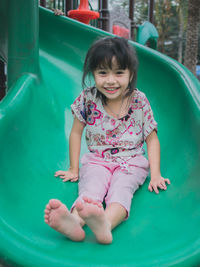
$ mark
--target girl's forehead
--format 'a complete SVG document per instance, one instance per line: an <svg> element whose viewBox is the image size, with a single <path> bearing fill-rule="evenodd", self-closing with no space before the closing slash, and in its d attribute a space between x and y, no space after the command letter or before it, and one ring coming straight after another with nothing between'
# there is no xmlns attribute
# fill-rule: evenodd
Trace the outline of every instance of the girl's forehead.
<svg viewBox="0 0 200 267"><path fill-rule="evenodd" d="M103 69L113 69L111 70L117 69L121 69L121 67L116 58L117 57L112 57L112 58L109 63L109 60L105 58L98 66L98 68Z"/></svg>

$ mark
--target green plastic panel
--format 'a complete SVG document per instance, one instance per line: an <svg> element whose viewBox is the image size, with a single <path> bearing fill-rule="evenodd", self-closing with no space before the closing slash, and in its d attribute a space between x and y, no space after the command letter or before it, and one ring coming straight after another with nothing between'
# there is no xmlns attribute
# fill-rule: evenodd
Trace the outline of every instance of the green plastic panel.
<svg viewBox="0 0 200 267"><path fill-rule="evenodd" d="M168 266L200 266L200 177L200 85L196 78L185 68L171 59L153 50L134 43L138 53L140 63L139 67L138 88L145 92L151 103L155 117L159 124L158 133L161 145L161 167L163 176L171 178L171 184L167 190L157 195L148 191L149 177L141 189L134 195L130 218L113 231L114 242L110 245L99 245L90 230L86 227L87 236L84 242L78 243L70 241L60 234L56 232L43 222L43 211L50 198L57 198L64 202L70 207L77 196L77 183L64 183L59 179L54 178L54 172L59 169L66 169L68 165L68 137L72 121L70 105L74 99L81 91L81 78L83 61L88 48L93 40L108 34L64 17L57 17L50 11L40 8L39 70L23 72L11 85L7 95L0 104L0 254L1 260L13 266L36 267L57 267L72 266L76 267L131 266L145 267ZM83 138L82 154L86 151L86 145Z"/></svg>
<svg viewBox="0 0 200 267"><path fill-rule="evenodd" d="M153 24L147 21L145 21L142 25L138 25L137 32L137 36L136 38L138 43L144 45L148 42L149 42L148 46L154 49L157 49L157 40L159 36L157 30Z"/></svg>

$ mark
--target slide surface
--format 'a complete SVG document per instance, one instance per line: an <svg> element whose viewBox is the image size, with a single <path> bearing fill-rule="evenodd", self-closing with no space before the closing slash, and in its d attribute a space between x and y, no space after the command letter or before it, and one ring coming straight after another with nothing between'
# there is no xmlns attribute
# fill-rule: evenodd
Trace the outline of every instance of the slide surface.
<svg viewBox="0 0 200 267"><path fill-rule="evenodd" d="M40 70L37 75L25 73L13 84L4 100L0 104L0 259L12 266L43 267L83 266L87 267L104 266L149 266L200 266L200 166L199 162L200 154L200 86L198 81L183 67L176 62L150 49L134 43L140 60L138 80L138 88L146 93L154 112L155 117L158 123L158 134L161 145L161 168L163 176L172 180L168 190L157 195L148 191L149 177L140 190L134 195L130 218L113 231L114 242L110 245L99 245L90 230L86 227L87 236L84 242L77 243L70 241L60 234L51 229L43 220L43 211L50 198L58 198L70 207L77 196L77 183L64 183L59 179L54 177L54 172L59 169L68 169L68 137L72 121L70 106L74 99L82 91L81 84L82 65L87 50L92 41L99 37L108 34L64 17L55 17L51 11L40 9L40 27L39 62ZM83 137L83 143L82 154L87 150Z"/></svg>

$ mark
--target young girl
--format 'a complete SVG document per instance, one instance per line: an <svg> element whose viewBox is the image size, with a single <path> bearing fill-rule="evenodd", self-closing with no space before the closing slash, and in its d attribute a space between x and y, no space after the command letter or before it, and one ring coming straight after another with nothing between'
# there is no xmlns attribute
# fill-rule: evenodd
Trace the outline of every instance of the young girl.
<svg viewBox="0 0 200 267"><path fill-rule="evenodd" d="M70 162L70 167L68 171L57 171L54 176L62 178L64 182L70 180L75 183L79 178L79 195L70 212L65 205L58 200L52 198L45 208L45 222L57 231L63 234L73 241L81 241L86 237L83 227L86 223L96 235L97 242L107 244L112 242L112 229L129 217L131 202L134 193L144 182L148 174L150 165L151 179L148 189L159 194L159 189L166 190L170 180L162 177L160 171L160 146L157 134L157 124L155 120L149 103L144 93L135 88L137 76L137 58L134 50L125 39L116 37L109 37L98 40L92 45L87 54L84 65L83 84L87 78L92 76L95 82L94 86L83 90L71 106L74 120L69 140ZM82 133L86 126L86 141L90 152L83 156L81 161L82 165L79 173L79 161ZM146 141L149 161L143 156L144 152L143 147L144 141ZM105 211L102 205L103 200L106 204Z"/></svg>

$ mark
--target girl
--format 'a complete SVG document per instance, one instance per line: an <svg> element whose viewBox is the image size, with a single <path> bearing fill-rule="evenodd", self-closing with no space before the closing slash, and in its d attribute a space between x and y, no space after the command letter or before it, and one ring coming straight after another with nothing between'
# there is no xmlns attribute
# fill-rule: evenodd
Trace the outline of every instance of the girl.
<svg viewBox="0 0 200 267"><path fill-rule="evenodd" d="M155 120L149 103L144 93L135 88L137 76L137 58L134 50L125 39L116 37L108 37L96 41L88 51L84 65L83 86L87 77L94 77L95 86L83 90L71 106L74 120L69 140L70 162L70 167L68 171L57 171L54 176L62 178L64 182L70 180L75 183L79 178L79 195L70 212L65 205L58 200L54 199L50 200L45 209L45 222L50 226L70 239L76 241L81 241L86 237L83 228L84 224L88 225L95 235L98 242L107 244L112 242L112 230L124 220L128 218L133 194L146 179L150 165L151 179L148 189L159 194L159 189L166 190L170 180L162 177L160 171L160 146L157 134L157 124ZM86 126L86 139L89 151L81 159L82 166L79 173L79 161L82 132ZM146 141L149 161L143 156L144 152L143 147L144 141ZM101 203L105 200L106 206L105 211Z"/></svg>

